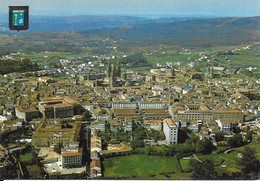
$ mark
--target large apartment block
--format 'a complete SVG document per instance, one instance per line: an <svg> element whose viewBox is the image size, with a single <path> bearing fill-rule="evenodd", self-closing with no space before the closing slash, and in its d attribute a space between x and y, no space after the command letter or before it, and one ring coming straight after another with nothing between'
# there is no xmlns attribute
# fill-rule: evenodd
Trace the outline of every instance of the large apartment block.
<svg viewBox="0 0 260 181"><path fill-rule="evenodd" d="M42 114L44 118L59 118L72 117L74 114L73 105L77 103L69 97L62 97L56 96L58 97L54 97L42 98L41 100L38 104L39 108L39 110Z"/></svg>
<svg viewBox="0 0 260 181"><path fill-rule="evenodd" d="M166 140L167 144L171 144L178 143L178 128L174 121L171 119L164 119L163 122L163 131L166 138Z"/></svg>
<svg viewBox="0 0 260 181"><path fill-rule="evenodd" d="M113 102L111 103L111 107L114 109L131 108L138 108L139 106L139 109L160 109L162 108L167 109L169 107L169 103L167 102L146 102L140 101L142 102Z"/></svg>
<svg viewBox="0 0 260 181"><path fill-rule="evenodd" d="M25 108L18 106L20 107L16 107L15 110L15 114L18 118L23 120L26 121L30 121L34 118L38 118L39 116L39 111L37 109L33 108Z"/></svg>
<svg viewBox="0 0 260 181"><path fill-rule="evenodd" d="M79 142L78 142L81 126L80 122L76 121L77 122L67 122L60 120L44 120L46 121L42 121L34 132L32 136L32 142L33 146L38 147L53 147L58 144L60 143L62 144L64 148L75 147L79 145Z"/></svg>
<svg viewBox="0 0 260 181"><path fill-rule="evenodd" d="M169 112L174 120L181 121L185 121L189 122L194 120L209 121L214 121L218 119L227 119L238 122L243 120L244 119L243 112L239 110L206 110L198 109L200 110L190 109L186 109L179 110L175 108L171 107L169 107Z"/></svg>

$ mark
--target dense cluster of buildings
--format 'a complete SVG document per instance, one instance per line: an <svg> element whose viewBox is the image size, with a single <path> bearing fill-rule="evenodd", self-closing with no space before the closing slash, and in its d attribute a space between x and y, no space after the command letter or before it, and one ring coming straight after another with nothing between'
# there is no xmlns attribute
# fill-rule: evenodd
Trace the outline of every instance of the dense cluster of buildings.
<svg viewBox="0 0 260 181"><path fill-rule="evenodd" d="M85 123L81 120L82 116L77 120L76 111L77 105L90 112L91 116L90 128L92 133L91 142L91 151L90 174L92 178L102 176L100 153L105 154L107 150L102 150L102 139L95 134L95 130L104 131L109 129L113 133L119 131L131 132L136 128L141 126L149 130L164 132L166 145L178 143L178 130L183 127L193 130L202 138L211 136L215 133L221 131L231 135L234 127L239 127L254 130L260 136L259 127L260 110L259 105L259 83L256 79L243 76L225 67L210 67L206 73L197 72L190 68L180 66L174 69L170 63L161 69L153 69L148 73L142 73L127 71L121 73L121 65L108 63L106 70L96 69L94 65L87 68L82 68L80 73L72 70L85 66L71 61L64 63L64 69L56 70L62 74L74 74L73 78L66 80L55 80L45 75L37 77L26 77L21 73L15 73L0 77L0 124L1 134L15 127L21 127L29 123L33 125L32 144L35 148L48 147L54 148L57 144L62 146L59 163L63 168L82 166L83 149L79 145L80 130ZM247 125L246 122L253 122Z"/></svg>

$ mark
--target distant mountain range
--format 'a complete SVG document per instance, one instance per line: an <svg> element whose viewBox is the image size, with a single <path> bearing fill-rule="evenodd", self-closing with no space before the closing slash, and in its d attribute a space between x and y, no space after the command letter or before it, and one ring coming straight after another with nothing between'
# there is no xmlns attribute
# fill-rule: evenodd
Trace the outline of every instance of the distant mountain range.
<svg viewBox="0 0 260 181"><path fill-rule="evenodd" d="M101 16L84 15L80 16L65 16L61 17L43 16L29 16L29 30L25 32L58 32L71 31L75 32L93 29L101 29L108 28L125 25L130 25L145 24L159 22L172 22L185 21L195 19L199 19L194 17L182 17L170 18L168 17L159 19L157 18L149 18L129 16ZM1 14L0 19L0 31L6 31L10 32L8 28L8 22L9 20L7 14Z"/></svg>
<svg viewBox="0 0 260 181"><path fill-rule="evenodd" d="M106 47L114 46L112 42L102 41L107 38L113 40L117 40L118 51L131 52L132 49L138 49L147 46L154 46L158 45L173 46L177 45L189 47L205 47L228 46L251 43L256 41L260 41L260 16L243 18L222 18L200 19L176 18L149 20L137 17L113 16L102 17L98 16L92 17L82 17L73 19L72 17L63 17L60 21L56 18L51 22L48 16L43 22L43 17L39 18L42 22L41 26L48 26L45 31L53 29L53 32L31 32L23 33L19 32L17 36L13 36L8 32L0 32L1 44L1 49L10 51L19 50L29 52L49 51L83 53L91 49L92 53L106 54L114 51ZM40 22L38 27L32 24L37 22L37 16L31 22L31 31L40 29ZM64 32L55 32L63 28ZM79 30L76 32L68 32L71 30Z"/></svg>
<svg viewBox="0 0 260 181"><path fill-rule="evenodd" d="M158 43L167 44L195 45L199 44L200 45L204 44L205 46L210 45L208 46L219 45L223 45L236 44L256 41L260 41L260 16L255 17L239 18L223 18L203 19L186 21L176 22L158 22L154 23L137 25L129 26L123 26L112 28L96 30L90 30L82 32L84 36L88 37L92 36L107 37L117 40L121 39L128 40L127 43L135 42L139 44L153 44L154 42Z"/></svg>

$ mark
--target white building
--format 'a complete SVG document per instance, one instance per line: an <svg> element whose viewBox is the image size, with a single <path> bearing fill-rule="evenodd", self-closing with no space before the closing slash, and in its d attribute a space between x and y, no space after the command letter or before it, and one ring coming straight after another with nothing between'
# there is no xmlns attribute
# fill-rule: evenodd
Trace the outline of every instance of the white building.
<svg viewBox="0 0 260 181"><path fill-rule="evenodd" d="M137 108L137 103L129 102L113 102L111 106L113 108L111 109L115 109L130 108Z"/></svg>
<svg viewBox="0 0 260 181"><path fill-rule="evenodd" d="M173 144L178 142L178 128L176 123L175 125L175 122L171 119L164 119L163 122L163 131L165 135L167 144Z"/></svg>
<svg viewBox="0 0 260 181"><path fill-rule="evenodd" d="M221 120L219 119L217 120L216 121L216 122L220 130L220 131L227 132L232 132L234 127L234 123L233 125L232 122L228 120L222 119Z"/></svg>
<svg viewBox="0 0 260 181"><path fill-rule="evenodd" d="M138 105L139 105L139 109L159 109L164 108L168 109L169 103L167 102L139 102Z"/></svg>
<svg viewBox="0 0 260 181"><path fill-rule="evenodd" d="M64 149L64 151L62 151L61 155L62 165L63 169L65 167L73 166L71 167L77 166L81 166L82 162L82 148L76 148L77 151L76 152L73 148L72 150L68 149Z"/></svg>

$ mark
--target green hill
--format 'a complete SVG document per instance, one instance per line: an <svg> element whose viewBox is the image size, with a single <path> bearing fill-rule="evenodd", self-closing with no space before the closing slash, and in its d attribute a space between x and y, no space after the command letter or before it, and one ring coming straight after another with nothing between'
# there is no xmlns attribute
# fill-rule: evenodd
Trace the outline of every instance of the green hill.
<svg viewBox="0 0 260 181"><path fill-rule="evenodd" d="M188 46L198 46L203 47L207 46L228 45L233 45L242 43L246 43L260 40L259 32L260 30L260 18L258 15L257 17L241 18L223 18L207 19L178 22L168 23L170 22L164 22L141 25L128 26L124 26L113 28L92 31L86 31L81 33L86 37L96 36L103 37L108 37L117 40L122 39L127 41L127 43L133 44L146 45L150 45L155 43L159 44L163 44L170 45L176 44Z"/></svg>

